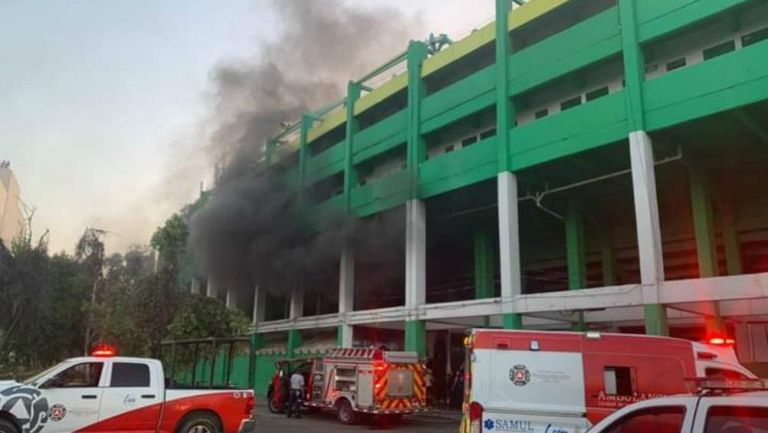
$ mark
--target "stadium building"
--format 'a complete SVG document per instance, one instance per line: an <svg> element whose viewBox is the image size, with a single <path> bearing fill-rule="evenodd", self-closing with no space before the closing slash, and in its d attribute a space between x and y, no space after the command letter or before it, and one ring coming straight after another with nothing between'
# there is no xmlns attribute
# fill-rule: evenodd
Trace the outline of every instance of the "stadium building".
<svg viewBox="0 0 768 433"><path fill-rule="evenodd" d="M266 383L273 359L323 351L329 346L367 346L374 344L415 351L444 365L446 375L460 366L464 330L481 326L553 330L586 329L676 336L700 340L713 336L735 337L742 362L755 365L768 361L768 147L768 4L766 0L496 0L496 21L455 42L444 36L411 42L403 53L366 76L349 82L347 98L305 116L266 144L264 165L295 182L318 216L340 209L362 219L388 214L388 221L400 221L404 235L393 261L372 258L369 246L348 246L330 276L308 277L306 284L323 284L323 296L297 291L285 299L273 299L265 288L257 288L252 299L242 299L208 284L209 295L226 297L229 305L254 313L254 341L261 349L256 363L258 387Z"/></svg>

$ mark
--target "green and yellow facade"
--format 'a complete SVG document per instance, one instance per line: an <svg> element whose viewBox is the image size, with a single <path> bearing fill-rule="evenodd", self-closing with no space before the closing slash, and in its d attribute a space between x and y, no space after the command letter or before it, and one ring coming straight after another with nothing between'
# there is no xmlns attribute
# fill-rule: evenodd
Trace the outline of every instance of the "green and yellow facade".
<svg viewBox="0 0 768 433"><path fill-rule="evenodd" d="M531 0L527 3L496 0L496 21L435 53L425 42L411 41L404 53L363 79L350 81L345 100L302 117L295 126L266 143L265 165L296 184L320 221L326 213L343 211L362 219L384 214L401 215L404 235L401 267L381 298L369 294L365 278L379 278L360 267L366 254L349 245L339 260L339 277L331 281L332 307L309 307L304 293L293 293L283 313L270 316L266 291L257 288L253 302L240 307L254 312L255 341L265 347L276 341L262 356L298 355L320 329L336 335L335 344L342 346L369 344L380 334L390 343L435 359L436 341L474 326L553 329L595 329L700 338L717 333L736 334L745 343L768 313L768 4L763 0ZM742 356L759 363L760 354L743 352Z"/></svg>

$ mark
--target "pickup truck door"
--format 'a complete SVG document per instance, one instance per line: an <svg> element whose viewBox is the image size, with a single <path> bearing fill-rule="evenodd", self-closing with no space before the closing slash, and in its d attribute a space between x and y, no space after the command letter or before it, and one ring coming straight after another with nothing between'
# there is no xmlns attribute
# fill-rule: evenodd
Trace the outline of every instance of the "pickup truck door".
<svg viewBox="0 0 768 433"><path fill-rule="evenodd" d="M99 420L100 430L114 432L148 433L156 431L161 414L164 388L160 363L153 363L137 360L112 360L108 362L107 381L103 394Z"/></svg>
<svg viewBox="0 0 768 433"><path fill-rule="evenodd" d="M691 432L695 433L710 432L756 432L765 431L768 426L768 401L755 399L734 394L726 397L713 397L701 398L697 411L695 423Z"/></svg>
<svg viewBox="0 0 768 433"><path fill-rule="evenodd" d="M657 401L651 400L625 407L606 418L588 432L593 433L690 433L696 411L696 399L688 397L668 398Z"/></svg>
<svg viewBox="0 0 768 433"><path fill-rule="evenodd" d="M84 361L68 366L41 384L39 388L49 404L48 415L43 433L68 433L80 430L96 424L98 420L100 404L102 400L102 391L100 387L103 383L104 362L94 361Z"/></svg>

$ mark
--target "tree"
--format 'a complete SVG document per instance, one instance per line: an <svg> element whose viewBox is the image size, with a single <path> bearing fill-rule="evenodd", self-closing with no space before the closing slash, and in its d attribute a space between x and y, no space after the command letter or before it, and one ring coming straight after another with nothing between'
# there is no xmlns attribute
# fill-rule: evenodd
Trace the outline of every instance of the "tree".
<svg viewBox="0 0 768 433"><path fill-rule="evenodd" d="M218 300L198 295L192 295L185 298L173 321L168 328L168 338L178 340L205 338L221 338L244 334L250 326L250 320L240 311L229 309Z"/></svg>
<svg viewBox="0 0 768 433"><path fill-rule="evenodd" d="M160 270L166 270L177 275L181 261L186 252L187 244L189 233L187 223L176 213L163 224L153 235L149 244L158 252L158 263Z"/></svg>

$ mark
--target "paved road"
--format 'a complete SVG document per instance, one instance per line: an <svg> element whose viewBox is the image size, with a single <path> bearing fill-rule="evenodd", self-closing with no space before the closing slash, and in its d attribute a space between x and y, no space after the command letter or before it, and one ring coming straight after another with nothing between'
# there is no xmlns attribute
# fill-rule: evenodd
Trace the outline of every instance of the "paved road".
<svg viewBox="0 0 768 433"><path fill-rule="evenodd" d="M369 433L373 431L379 431L411 433L458 433L460 419L458 414L440 411L426 413L403 418L400 422L392 426L372 425L365 424L352 426L346 426L339 423L333 413L303 414L301 419L288 419L283 415L276 415L269 413L264 407L256 409L254 433L325 433L329 432L340 433Z"/></svg>

